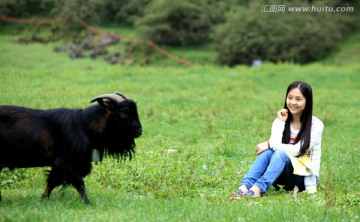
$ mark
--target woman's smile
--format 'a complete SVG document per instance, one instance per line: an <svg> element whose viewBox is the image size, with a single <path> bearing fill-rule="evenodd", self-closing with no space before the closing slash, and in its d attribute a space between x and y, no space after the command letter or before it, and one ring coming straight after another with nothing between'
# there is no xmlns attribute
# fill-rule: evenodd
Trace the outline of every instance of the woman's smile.
<svg viewBox="0 0 360 222"><path fill-rule="evenodd" d="M306 103L306 99L303 95L299 88L295 88L291 90L290 90L287 96L286 102L289 110L293 115L298 113L300 116L305 108Z"/></svg>

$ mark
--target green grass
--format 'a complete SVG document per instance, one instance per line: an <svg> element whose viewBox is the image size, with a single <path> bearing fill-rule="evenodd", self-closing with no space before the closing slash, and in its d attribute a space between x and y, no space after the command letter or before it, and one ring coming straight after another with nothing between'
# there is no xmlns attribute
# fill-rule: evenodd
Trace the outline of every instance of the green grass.
<svg viewBox="0 0 360 222"><path fill-rule="evenodd" d="M360 33L355 33L352 35L341 44L340 45L337 50L336 50L327 57L323 62L325 64L334 64L342 66L345 66L350 65L354 63L357 63L360 56Z"/></svg>
<svg viewBox="0 0 360 222"><path fill-rule="evenodd" d="M94 165L92 174L85 178L88 195L93 205L85 206L73 188L56 189L49 200L39 201L45 182L44 169L19 169L12 172L4 169L0 176L0 181L3 200L0 204L0 221L270 221L359 221L360 188L359 184L360 114L360 66L356 61L343 64L339 62L319 63L302 66L291 64L264 64L257 68L242 66L232 68L209 65L186 67L170 65L165 61L150 67L109 65L101 60L84 59L72 60L64 54L53 53L52 48L58 43L19 45L13 41L17 38L7 33L0 33L0 104L11 104L43 109L61 107L84 108L90 105L88 101L99 94L115 92L122 92L137 102L144 133L137 141L137 154L133 160L119 163L112 159L106 159L102 164ZM236 190L241 178L255 158L254 149L256 144L268 139L272 122L277 112L283 105L284 94L288 83L299 79L309 82L314 88L314 112L325 124L319 192L315 195L297 194L290 192L277 192L272 189L261 199L248 199L240 201L228 201L228 195ZM168 154L166 149L176 149L177 153ZM348 43L344 43L343 50L349 50ZM340 58L347 53L339 52ZM337 55L332 55L335 62Z"/></svg>

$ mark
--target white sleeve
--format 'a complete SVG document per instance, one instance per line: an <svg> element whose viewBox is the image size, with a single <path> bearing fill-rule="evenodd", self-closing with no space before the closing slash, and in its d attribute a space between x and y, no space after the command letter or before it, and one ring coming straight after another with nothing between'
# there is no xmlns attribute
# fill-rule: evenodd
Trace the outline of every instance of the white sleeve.
<svg viewBox="0 0 360 222"><path fill-rule="evenodd" d="M310 147L310 148L315 150L316 149L321 149L321 145L322 133L324 128L324 124L317 118L313 116L311 132Z"/></svg>
<svg viewBox="0 0 360 222"><path fill-rule="evenodd" d="M300 141L294 145L290 144L283 144L282 141L283 133L285 126L285 122L281 121L280 119L276 118L273 122L272 126L271 135L269 140L270 146L274 151L279 150L281 150L293 156L297 156L300 150Z"/></svg>

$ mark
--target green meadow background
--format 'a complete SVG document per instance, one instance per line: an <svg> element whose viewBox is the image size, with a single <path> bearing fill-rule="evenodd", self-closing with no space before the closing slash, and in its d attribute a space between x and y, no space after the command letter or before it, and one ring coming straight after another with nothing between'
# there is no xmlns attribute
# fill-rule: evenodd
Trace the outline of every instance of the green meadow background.
<svg viewBox="0 0 360 222"><path fill-rule="evenodd" d="M259 67L237 66L232 68L207 64L185 67L157 54L158 63L151 66L113 66L100 59L94 60L88 58L73 60L62 54L53 53L53 48L57 43L18 45L15 35L2 31L0 37L0 104L25 106L40 109L64 107L75 108L86 108L93 97L104 93L121 92L136 101L144 133L137 141L136 155L132 161L121 162L107 157L102 163L93 165L93 171L85 180L88 195L92 205L84 205L73 187L57 188L49 200L39 201L45 185L45 168L8 170L3 168L0 178L2 197L0 204L0 221L359 221L360 188L359 184L360 136L360 68L359 60L360 35L355 35L341 43L339 50L323 61L306 65L265 63ZM317 193L312 195L300 193L271 190L261 198L256 199L228 200L229 195L235 192L242 177L256 157L254 151L256 144L269 138L271 126L277 111L283 107L286 89L289 83L296 80L302 80L312 84L314 96L314 114L324 122L320 183ZM204 49L187 50L182 55L187 59L202 57L206 59L213 58L212 54ZM178 49L172 53L182 53Z"/></svg>

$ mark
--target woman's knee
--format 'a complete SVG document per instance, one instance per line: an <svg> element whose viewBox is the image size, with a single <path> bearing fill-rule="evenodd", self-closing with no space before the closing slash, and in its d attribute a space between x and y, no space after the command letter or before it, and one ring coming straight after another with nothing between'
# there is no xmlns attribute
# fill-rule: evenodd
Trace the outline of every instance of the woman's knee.
<svg viewBox="0 0 360 222"><path fill-rule="evenodd" d="M266 149L268 150L265 150L261 153L258 155L263 157L261 158L265 157L268 157L270 159L274 153L274 151L270 149Z"/></svg>
<svg viewBox="0 0 360 222"><path fill-rule="evenodd" d="M269 155L271 155L275 152L271 149L268 149L264 150L261 154L265 153Z"/></svg>
<svg viewBox="0 0 360 222"><path fill-rule="evenodd" d="M282 150L278 150L274 152L272 156L272 158L276 158L276 159L280 158L284 161L286 162L291 160L290 159L288 155L283 151Z"/></svg>

